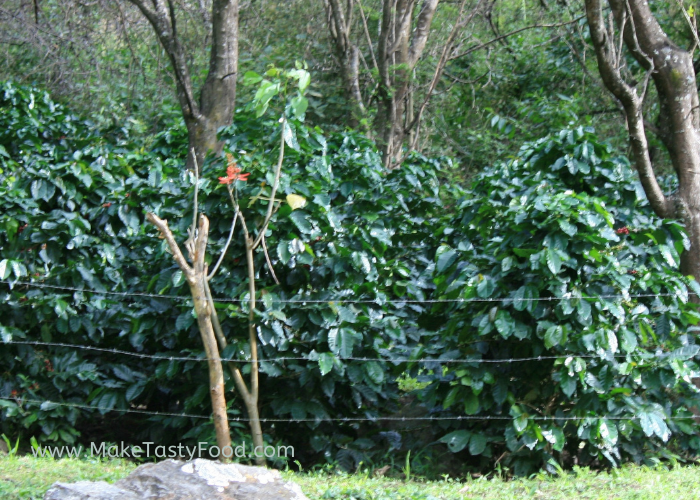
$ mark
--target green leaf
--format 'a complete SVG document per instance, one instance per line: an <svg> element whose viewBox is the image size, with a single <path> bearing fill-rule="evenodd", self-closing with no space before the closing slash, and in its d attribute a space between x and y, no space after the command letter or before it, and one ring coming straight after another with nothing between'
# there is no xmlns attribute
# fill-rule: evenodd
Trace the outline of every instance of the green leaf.
<svg viewBox="0 0 700 500"><path fill-rule="evenodd" d="M247 86L253 85L258 83L264 80L262 76L252 71L247 71L244 75L242 81L242 85Z"/></svg>
<svg viewBox="0 0 700 500"><path fill-rule="evenodd" d="M364 364L365 371L368 376L373 383L377 384L381 384L384 380L384 373L381 367L378 362L374 361L369 361Z"/></svg>
<svg viewBox="0 0 700 500"><path fill-rule="evenodd" d="M457 257L457 252L452 249L448 249L440 253L438 249L438 253L436 269L438 272L442 272L446 269L450 267L455 261ZM440 248L445 248L444 246Z"/></svg>
<svg viewBox="0 0 700 500"><path fill-rule="evenodd" d="M494 385L491 393L494 400L497 404L502 404L506 401L508 393L507 385L500 381Z"/></svg>
<svg viewBox="0 0 700 500"><path fill-rule="evenodd" d="M304 93L308 87L309 86L311 77L309 71L299 70L299 92Z"/></svg>
<svg viewBox="0 0 700 500"><path fill-rule="evenodd" d="M602 215L610 228L614 227L614 219L612 215L605 209L600 202L593 201L594 209L601 215Z"/></svg>
<svg viewBox="0 0 700 500"><path fill-rule="evenodd" d="M605 443L606 447L610 448L614 447L617 443L618 437L618 431L615 423L606 419L600 419L598 427L598 433Z"/></svg>
<svg viewBox="0 0 700 500"><path fill-rule="evenodd" d="M447 444L449 450L453 453L457 453L465 449L468 444L471 437L471 432L464 430L458 430L450 433L446 435L439 439L440 442Z"/></svg>
<svg viewBox="0 0 700 500"><path fill-rule="evenodd" d="M366 253L357 251L352 253L351 258L354 266L358 271L362 271L367 276L371 271L371 264L368 257Z"/></svg>
<svg viewBox="0 0 700 500"><path fill-rule="evenodd" d="M277 253L280 260L284 265L288 264L291 258L291 254L288 247L289 241L283 240L278 243L277 248Z"/></svg>
<svg viewBox="0 0 700 500"><path fill-rule="evenodd" d="M556 427L551 429L542 429L542 434L546 441L552 444L552 448L556 451L562 451L566 442L565 436L563 432L560 428Z"/></svg>
<svg viewBox="0 0 700 500"><path fill-rule="evenodd" d="M335 328L329 330L328 341L329 347L333 353L342 358L347 358L352 357L355 340L354 332L350 329L344 328L339 329Z"/></svg>
<svg viewBox="0 0 700 500"><path fill-rule="evenodd" d="M303 233L307 234L313 232L313 227L309 220L309 214L302 210L298 210L290 213L290 218L299 230Z"/></svg>
<svg viewBox="0 0 700 500"><path fill-rule="evenodd" d="M658 248L660 253L664 258L667 263L674 268L678 266L678 264L674 258L673 254L668 246L664 244L660 244Z"/></svg>
<svg viewBox="0 0 700 500"><path fill-rule="evenodd" d="M8 278L10 274L10 268L8 265L9 262L8 259L3 259L0 263L0 279L4 280Z"/></svg>
<svg viewBox="0 0 700 500"><path fill-rule="evenodd" d="M254 98L254 101L256 109L256 116L259 117L263 115L267 109L269 102L279 91L279 84L274 84L267 80L262 80L259 88Z"/></svg>
<svg viewBox="0 0 700 500"><path fill-rule="evenodd" d="M637 338L636 334L630 329L624 328L621 335L621 347L625 352L630 353L634 351L638 345Z"/></svg>
<svg viewBox="0 0 700 500"><path fill-rule="evenodd" d="M580 299L577 305L577 314L579 322L585 325L589 324L591 319L592 309L590 303L585 299Z"/></svg>
<svg viewBox="0 0 700 500"><path fill-rule="evenodd" d="M131 401L138 397L143 391L145 387L145 383L142 381L138 381L132 385L127 388L125 395L127 401Z"/></svg>
<svg viewBox="0 0 700 500"><path fill-rule="evenodd" d="M193 316L192 311L185 311L177 317L175 324L177 331L183 331L188 330L193 324L195 319Z"/></svg>
<svg viewBox="0 0 700 500"><path fill-rule="evenodd" d="M450 390L445 398L443 402L443 409L447 409L451 407L456 401L457 397L460 393L461 389L459 386L453 386Z"/></svg>
<svg viewBox="0 0 700 500"><path fill-rule="evenodd" d="M562 263L560 257L556 251L551 248L547 248L545 255L547 265L552 274L556 275L560 272Z"/></svg>
<svg viewBox="0 0 700 500"><path fill-rule="evenodd" d="M649 437L656 435L664 441L668 440L670 436L670 432L664 418L660 415L654 412L649 412L642 410L636 415L638 416L640 425L644 433Z"/></svg>
<svg viewBox="0 0 700 500"><path fill-rule="evenodd" d="M513 307L518 311L522 311L526 309L531 309L534 303L533 299L539 298L539 294L537 289L531 285L524 285L519 288L513 295Z"/></svg>
<svg viewBox="0 0 700 500"><path fill-rule="evenodd" d="M306 111L308 107L308 101L305 97L301 96L297 96L291 100L290 104L295 115L298 120L302 120Z"/></svg>
<svg viewBox="0 0 700 500"><path fill-rule="evenodd" d="M509 312L504 310L500 310L497 314L495 322L496 329L503 338L506 339L513 333L515 325L514 321Z"/></svg>
<svg viewBox="0 0 700 500"><path fill-rule="evenodd" d="M327 375L332 370L335 358L332 354L328 353L321 353L318 360L320 371L322 376Z"/></svg>
<svg viewBox="0 0 700 500"><path fill-rule="evenodd" d="M464 402L464 410L466 415L472 415L476 414L479 410L479 400L477 395L470 391L466 396Z"/></svg>
<svg viewBox="0 0 700 500"><path fill-rule="evenodd" d="M296 132L294 128L290 124L288 121L285 121L283 127L283 134L284 140L287 145L293 149L298 151L300 150L300 146L297 140Z"/></svg>
<svg viewBox="0 0 700 500"><path fill-rule="evenodd" d="M172 278L172 282L174 287L176 288L182 286L186 281L186 279L182 270L177 270L173 273Z"/></svg>
<svg viewBox="0 0 700 500"><path fill-rule="evenodd" d="M13 241L16 235L17 231L19 227L19 223L16 219L12 218L8 218L5 222L5 229L7 238L11 242Z"/></svg>
<svg viewBox="0 0 700 500"><path fill-rule="evenodd" d="M490 298L495 290L496 286L494 280L488 277L481 280L477 286L477 295L481 298Z"/></svg>
<svg viewBox="0 0 700 500"><path fill-rule="evenodd" d="M525 431L528 425L528 415L524 413L518 416L513 420L513 424L516 431L520 434Z"/></svg>
<svg viewBox="0 0 700 500"><path fill-rule="evenodd" d="M479 455L483 453L485 449L487 444L487 440L485 435L481 434L473 433L470 439L469 446L469 451L471 455Z"/></svg>
<svg viewBox="0 0 700 500"><path fill-rule="evenodd" d="M563 328L560 326L553 326L547 329L544 337L545 347L549 349L555 346L559 345L563 342L565 337Z"/></svg>
<svg viewBox="0 0 700 500"><path fill-rule="evenodd" d="M567 221L562 219L558 219L557 221L562 231L568 235L572 237L576 235L578 231L577 226Z"/></svg>

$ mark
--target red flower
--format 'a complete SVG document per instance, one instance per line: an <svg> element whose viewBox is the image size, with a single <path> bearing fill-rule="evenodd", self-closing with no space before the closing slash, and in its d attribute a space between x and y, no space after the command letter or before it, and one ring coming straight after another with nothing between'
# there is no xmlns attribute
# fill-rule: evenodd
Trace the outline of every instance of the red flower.
<svg viewBox="0 0 700 500"><path fill-rule="evenodd" d="M101 205L103 206L101 207L105 208L109 208L112 204L111 202L108 202Z"/></svg>
<svg viewBox="0 0 700 500"><path fill-rule="evenodd" d="M219 177L220 184L230 184L235 181L247 181L250 173L241 174L241 169L237 167L235 161L230 153L227 153L228 166L227 169L227 175L224 177Z"/></svg>
<svg viewBox="0 0 700 500"><path fill-rule="evenodd" d="M628 227L622 227L618 229L617 228L616 233L619 235L623 235L621 234L628 235L629 235L630 232Z"/></svg>

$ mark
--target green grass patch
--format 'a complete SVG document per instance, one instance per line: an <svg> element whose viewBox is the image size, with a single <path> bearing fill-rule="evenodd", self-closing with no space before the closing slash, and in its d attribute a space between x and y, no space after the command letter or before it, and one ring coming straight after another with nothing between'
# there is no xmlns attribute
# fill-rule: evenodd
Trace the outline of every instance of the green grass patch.
<svg viewBox="0 0 700 500"><path fill-rule="evenodd" d="M85 480L113 482L128 475L137 465L126 460L68 459L55 460L46 458L36 458L29 456L13 457L0 458L0 499L4 500L27 499L41 499L48 488L56 481L73 482Z"/></svg>
<svg viewBox="0 0 700 500"><path fill-rule="evenodd" d="M530 478L509 480L484 478L459 481L448 478L442 481L405 481L388 478L372 478L365 474L319 473L283 473L286 479L297 482L308 497L313 500L339 499L358 500L461 500L469 499L490 500L519 500L523 499L554 500L614 500L695 500L700 498L700 466L665 468L654 468L627 466L610 472L597 473L586 469L577 469L559 477L540 474ZM4 500L27 499L40 499L54 481L71 482L85 480L113 482L129 474L137 465L124 460L39 459L27 456L0 459L0 497Z"/></svg>
<svg viewBox="0 0 700 500"><path fill-rule="evenodd" d="M700 500L700 467L676 467L672 469L626 466L608 473L601 473L579 468L560 477L551 476L543 473L528 479L472 479L462 482L449 479L429 482L412 481L407 482L385 478L372 478L360 475L296 474L286 472L286 477L297 482L308 497L312 499L385 500L519 500L526 499L549 500L664 500Z"/></svg>

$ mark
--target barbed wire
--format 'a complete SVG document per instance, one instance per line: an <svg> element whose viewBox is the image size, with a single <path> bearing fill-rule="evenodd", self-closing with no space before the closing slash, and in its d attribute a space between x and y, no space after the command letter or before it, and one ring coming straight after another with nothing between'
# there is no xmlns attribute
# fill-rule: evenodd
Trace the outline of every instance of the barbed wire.
<svg viewBox="0 0 700 500"><path fill-rule="evenodd" d="M302 423L311 422L315 423L332 422L371 422L390 421L394 422L413 421L473 421L514 420L520 417L500 415L457 415L455 416L424 416L420 417L388 416L365 417L307 418L262 418L258 420L262 423ZM211 419L211 416L182 413L176 413L142 410L135 408L126 409L122 408L95 406L47 400L37 400L31 399L0 397L0 400L10 401L19 404L31 403L43 405L44 404L101 411L106 413L112 411L123 413L131 413L182 418ZM624 420L638 420L643 417L632 415L627 416L611 415L561 416L528 415L526 420L545 421L579 421L599 419L603 419L619 421ZM664 420L693 420L693 416L664 416ZM233 417L229 415L227 420L235 422L250 422L248 417Z"/></svg>
<svg viewBox="0 0 700 500"><path fill-rule="evenodd" d="M564 353L558 355L535 356L516 358L487 359L471 358L413 358L409 357L397 358L343 357L338 357L339 360L348 361L402 363L436 363L479 364L500 364L533 361L553 360L565 358L596 359L627 358L626 354L603 356L588 354ZM253 360L226 358L221 357L209 358L205 357L154 355L139 353L112 348L106 348L55 342L7 340L0 343L5 344L28 345L52 347L60 347L132 356L137 358L170 361L215 361L241 363L249 363ZM319 360L306 357L283 356L270 358L258 359L257 363L287 361L310 361L315 362ZM662 357L670 353L654 354L654 357Z"/></svg>
<svg viewBox="0 0 700 500"><path fill-rule="evenodd" d="M568 293L560 297L537 297L523 298L510 297L488 298L424 299L355 299L336 298L318 299L270 299L272 303L311 305L316 304L374 304L378 305L389 304L399 305L416 304L464 303L477 303L481 302L490 303L513 302L547 302L573 300L619 299L624 300L639 298L676 297L688 295L679 293L619 294L606 294L591 296L575 296ZM138 292L122 292L53 285L42 283L19 281L0 280L0 283L13 286L17 285L84 293L115 296L126 298L141 297L185 301L190 301L193 297L174 295L155 294ZM216 297L212 301L220 303L248 303L249 299L239 299Z"/></svg>

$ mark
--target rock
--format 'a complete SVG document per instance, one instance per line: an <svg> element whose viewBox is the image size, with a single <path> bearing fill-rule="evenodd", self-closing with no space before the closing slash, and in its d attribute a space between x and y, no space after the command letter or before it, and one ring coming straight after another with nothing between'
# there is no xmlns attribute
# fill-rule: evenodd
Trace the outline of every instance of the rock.
<svg viewBox="0 0 700 500"><path fill-rule="evenodd" d="M140 499L159 500L308 500L297 484L283 481L279 471L237 464L227 464L201 459L196 459L189 462L170 460L142 465L127 477L111 485L102 481L98 482L56 483L45 493L44 500L136 500Z"/></svg>

